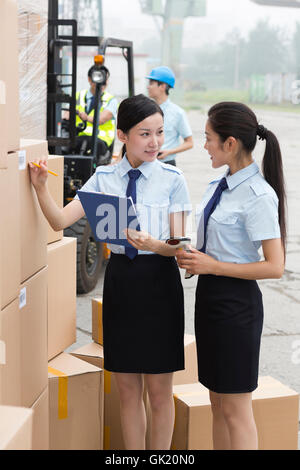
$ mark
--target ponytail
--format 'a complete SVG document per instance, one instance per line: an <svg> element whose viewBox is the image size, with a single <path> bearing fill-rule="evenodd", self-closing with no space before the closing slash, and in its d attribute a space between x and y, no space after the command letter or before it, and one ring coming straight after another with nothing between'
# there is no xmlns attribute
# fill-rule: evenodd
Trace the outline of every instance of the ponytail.
<svg viewBox="0 0 300 470"><path fill-rule="evenodd" d="M285 254L286 252L287 233L286 226L286 195L281 152L279 143L276 137L271 131L264 128L264 138L266 141L266 146L262 164L262 169L264 177L266 180L272 187L276 193L279 201L279 222L281 233L281 237Z"/></svg>

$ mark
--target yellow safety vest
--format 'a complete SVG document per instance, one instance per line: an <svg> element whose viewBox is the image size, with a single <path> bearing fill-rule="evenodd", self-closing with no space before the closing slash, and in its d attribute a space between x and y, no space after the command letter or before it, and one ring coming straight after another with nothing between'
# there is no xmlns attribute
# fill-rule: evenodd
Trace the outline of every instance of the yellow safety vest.
<svg viewBox="0 0 300 470"><path fill-rule="evenodd" d="M106 143L108 147L112 144L115 136L115 121L116 120L112 119L99 126L99 131L98 138L102 140ZM83 112L86 112L86 97L88 90L82 90L76 93L76 110ZM104 92L101 98L102 104L100 111L100 115L114 96L106 92ZM87 122L86 129L78 134L80 136L85 135L92 136L93 132L93 123ZM76 126L83 121L76 115ZM94 109L92 109L88 115L94 117Z"/></svg>

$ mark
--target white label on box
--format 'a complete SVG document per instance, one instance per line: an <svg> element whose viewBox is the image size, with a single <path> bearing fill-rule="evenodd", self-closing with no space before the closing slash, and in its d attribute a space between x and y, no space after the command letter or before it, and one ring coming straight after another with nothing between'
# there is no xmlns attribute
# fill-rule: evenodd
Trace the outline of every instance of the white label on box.
<svg viewBox="0 0 300 470"><path fill-rule="evenodd" d="M0 340L0 365L5 365L6 363L6 345L4 341L2 340Z"/></svg>
<svg viewBox="0 0 300 470"><path fill-rule="evenodd" d="M19 170L25 170L26 168L26 150L22 150L18 152L19 156Z"/></svg>
<svg viewBox="0 0 300 470"><path fill-rule="evenodd" d="M5 106L6 102L6 86L4 81L0 80L0 104L4 104Z"/></svg>
<svg viewBox="0 0 300 470"><path fill-rule="evenodd" d="M24 289L21 289L19 296L19 308L22 309L25 305L26 307L26 287L22 288Z"/></svg>

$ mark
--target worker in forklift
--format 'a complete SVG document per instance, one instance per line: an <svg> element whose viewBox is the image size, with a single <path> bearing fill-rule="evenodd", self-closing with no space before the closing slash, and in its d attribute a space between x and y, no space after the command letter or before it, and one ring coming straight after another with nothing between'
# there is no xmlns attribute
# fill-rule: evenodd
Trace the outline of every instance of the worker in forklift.
<svg viewBox="0 0 300 470"><path fill-rule="evenodd" d="M110 164L112 155L116 129L116 119L118 107L118 101L113 95L106 91L110 74L109 70L102 64L101 68L104 78L101 88L101 102L97 151L97 166ZM76 127L79 131L76 141L75 153L87 155L92 152L92 144L93 126L95 103L96 83L92 80L95 69L93 65L88 72L89 89L82 89L76 93ZM69 119L69 112L65 112L62 119Z"/></svg>

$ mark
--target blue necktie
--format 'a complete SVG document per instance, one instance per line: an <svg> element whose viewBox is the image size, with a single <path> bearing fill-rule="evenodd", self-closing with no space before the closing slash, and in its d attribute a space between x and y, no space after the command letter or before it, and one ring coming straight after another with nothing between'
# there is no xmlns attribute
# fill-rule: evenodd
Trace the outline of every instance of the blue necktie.
<svg viewBox="0 0 300 470"><path fill-rule="evenodd" d="M216 208L220 200L223 191L228 188L227 182L225 177L220 180L220 181L213 195L207 204L204 210L203 215L200 222L198 232L198 241L197 246L199 250L204 253L206 249L207 235L207 226L209 218ZM199 248L199 237L201 240L201 235L201 231L204 235L202 248Z"/></svg>
<svg viewBox="0 0 300 470"><path fill-rule="evenodd" d="M128 172L129 180L127 188L126 195L126 196L132 198L134 204L136 204L136 182L138 178L139 178L141 174L140 170L131 170ZM125 253L130 259L134 259L137 254L138 254L138 250L132 246L130 247L125 247Z"/></svg>

